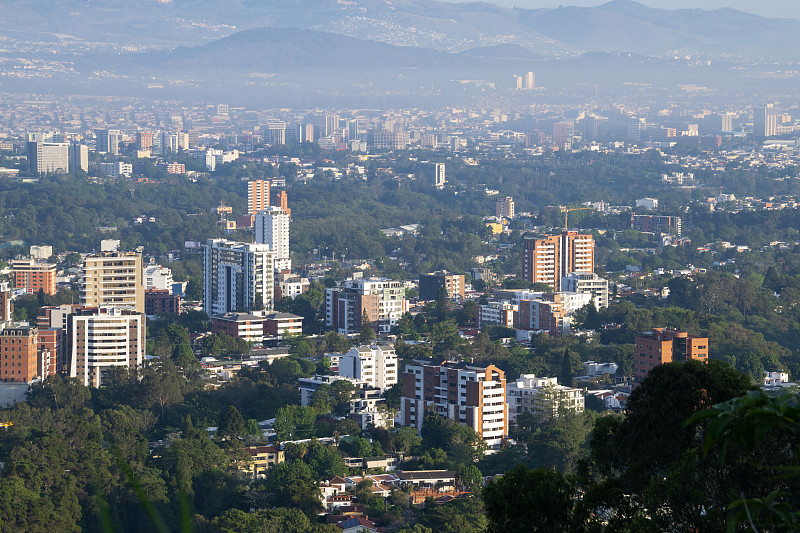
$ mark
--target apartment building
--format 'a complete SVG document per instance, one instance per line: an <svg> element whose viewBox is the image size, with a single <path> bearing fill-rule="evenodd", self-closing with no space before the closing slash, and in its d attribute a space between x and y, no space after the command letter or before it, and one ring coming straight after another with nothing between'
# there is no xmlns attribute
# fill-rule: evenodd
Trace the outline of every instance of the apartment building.
<svg viewBox="0 0 800 533"><path fill-rule="evenodd" d="M143 273L145 290L150 290L155 289L172 291L173 277L171 269L152 263L146 266Z"/></svg>
<svg viewBox="0 0 800 533"><path fill-rule="evenodd" d="M491 302L487 304L477 306L476 326L479 328L489 325L497 325L512 328L516 326L516 317L519 310L519 305L506 301L501 301L497 302Z"/></svg>
<svg viewBox="0 0 800 533"><path fill-rule="evenodd" d="M275 254L268 245L237 242L220 239L208 239L206 244L202 245L204 257L204 310L209 316L222 315L233 311L240 312L251 312L257 310L272 310L274 302L274 268Z"/></svg>
<svg viewBox="0 0 800 533"><path fill-rule="evenodd" d="M339 357L338 371L340 376L366 381L370 387L376 388L383 392L398 382L398 360L394 348L390 346L370 345L372 346L359 346L351 348L348 352Z"/></svg>
<svg viewBox="0 0 800 533"><path fill-rule="evenodd" d="M438 297L439 291L443 289L447 298L451 300L463 300L465 295L465 275L452 274L445 271L438 271L427 274L421 274L419 280L419 299L424 300L434 300Z"/></svg>
<svg viewBox="0 0 800 533"><path fill-rule="evenodd" d="M609 297L608 280L600 277L594 273L572 272L561 279L561 291L577 293L586 293L590 294L598 311L602 308L608 307Z"/></svg>
<svg viewBox="0 0 800 533"><path fill-rule="evenodd" d="M71 377L77 378L84 386L99 387L103 385L105 375L110 368L117 367L127 368L140 366L144 360L145 342L145 323L144 316L131 310L108 308L81 310L69 316L69 328L68 332L70 355L69 371Z"/></svg>
<svg viewBox="0 0 800 533"><path fill-rule="evenodd" d="M69 143L37 142L28 142L27 146L29 167L31 172L35 175L42 175L50 173L67 173L70 171L69 162Z"/></svg>
<svg viewBox="0 0 800 533"><path fill-rule="evenodd" d="M80 294L82 306L90 307L112 307L144 313L145 305L142 259L140 254L131 252L102 252L85 257L81 275L81 285Z"/></svg>
<svg viewBox="0 0 800 533"><path fill-rule="evenodd" d="M289 246L289 237L290 215L277 207L267 207L255 213L253 225L255 234L255 242L258 244L264 244L269 246L271 250L275 252L275 269L278 271L291 270L291 264Z"/></svg>
<svg viewBox="0 0 800 533"><path fill-rule="evenodd" d="M507 385L507 400L509 407L509 422L516 425L518 416L524 413L532 413L537 420L546 420L558 416L561 412L580 413L585 410L584 391L580 389L559 385L556 377L544 378L538 378L533 374L523 374L516 380Z"/></svg>
<svg viewBox="0 0 800 533"><path fill-rule="evenodd" d="M385 278L348 279L340 287L326 289L326 304L325 317L326 325L330 328L335 328L339 333L348 334L360 331L363 314L366 312L373 328L379 333L388 333L408 309L408 302L405 298L405 288L402 282L392 280Z"/></svg>
<svg viewBox="0 0 800 533"><path fill-rule="evenodd" d="M641 383L649 371L660 364L672 362L685 362L689 360L696 360L707 362L709 349L709 338L691 336L686 332L662 328L653 328L652 332L636 336L634 347L634 379L635 383Z"/></svg>
<svg viewBox="0 0 800 533"><path fill-rule="evenodd" d="M28 383L39 376L38 366L38 328L31 326L10 326L0 331L0 368L2 372L0 376L2 383Z"/></svg>
<svg viewBox="0 0 800 533"><path fill-rule="evenodd" d="M269 180L254 180L247 182L248 194L248 215L254 215L261 211L266 210L270 205L270 188L271 184Z"/></svg>
<svg viewBox="0 0 800 533"><path fill-rule="evenodd" d="M496 216L500 218L506 218L513 219L515 216L515 204L513 198L508 196L503 198L496 201Z"/></svg>
<svg viewBox="0 0 800 533"><path fill-rule="evenodd" d="M145 315L152 316L166 314L180 314L180 306L181 300L179 295L173 295L169 290L153 289L149 289L145 291Z"/></svg>
<svg viewBox="0 0 800 533"><path fill-rule="evenodd" d="M56 292L56 277L57 269L55 264L47 263L39 263L31 259L19 259L11 261L11 265L14 288L18 289L23 288L29 293L37 293L41 289L45 294L54 295Z"/></svg>
<svg viewBox="0 0 800 533"><path fill-rule="evenodd" d="M652 215L643 215L631 214L631 228L641 232L652 233L659 233L663 232L681 235L682 231L682 222L681 217Z"/></svg>
<svg viewBox="0 0 800 533"><path fill-rule="evenodd" d="M506 381L504 372L493 365L483 365L419 359L406 367L404 372L400 414L398 419L400 424L421 430L426 413L430 408L437 414L473 428L490 449L497 449L508 436L508 406L506 402Z"/></svg>
<svg viewBox="0 0 800 533"><path fill-rule="evenodd" d="M548 285L554 290L558 290L561 278L573 272L594 273L594 241L592 235L565 230L559 235L549 235L542 238L525 238L523 254L523 278L532 283L544 283Z"/></svg>

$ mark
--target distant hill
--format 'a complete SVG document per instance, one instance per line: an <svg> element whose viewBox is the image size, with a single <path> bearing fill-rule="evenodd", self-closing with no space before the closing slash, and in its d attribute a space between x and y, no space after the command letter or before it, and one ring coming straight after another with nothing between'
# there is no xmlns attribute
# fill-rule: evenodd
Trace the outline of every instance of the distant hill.
<svg viewBox="0 0 800 533"><path fill-rule="evenodd" d="M589 51L620 51L662 56L676 50L716 56L775 57L800 58L800 51L794 45L800 32L800 21L792 19L769 19L729 9L712 10L695 9L673 10L651 8L630 0L615 0L596 7L561 7L554 9L524 9L499 7L490 3L445 3L432 0L215 0L142 0L135 2L116 0L36 0L5 0L0 8L0 34L18 39L55 40L72 37L94 41L117 42L129 45L197 45L248 30L263 27L310 29L396 45L429 48L451 52L513 44L530 50L533 54L550 57L574 56Z"/></svg>

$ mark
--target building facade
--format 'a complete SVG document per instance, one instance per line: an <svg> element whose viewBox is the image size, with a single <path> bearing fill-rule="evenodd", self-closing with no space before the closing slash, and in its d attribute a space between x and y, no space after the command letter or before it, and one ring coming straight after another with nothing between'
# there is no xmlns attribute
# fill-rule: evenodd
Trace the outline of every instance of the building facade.
<svg viewBox="0 0 800 533"><path fill-rule="evenodd" d="M594 273L584 273L572 272L561 279L561 291L567 292L586 293L591 294L595 305L598 311L602 308L608 307L609 297L608 281Z"/></svg>
<svg viewBox="0 0 800 533"><path fill-rule="evenodd" d="M29 293L37 293L41 289L45 294L54 295L56 292L56 276L57 270L55 264L45 263L38 263L31 259L25 259L21 260L12 260L11 265L14 287L18 289L23 288Z"/></svg>
<svg viewBox="0 0 800 533"><path fill-rule="evenodd" d="M1 377L3 383L28 383L39 376L38 367L38 328L30 326L11 326L3 329L0 333L0 361L2 373Z"/></svg>
<svg viewBox="0 0 800 533"><path fill-rule="evenodd" d="M424 300L434 300L438 297L439 291L443 289L447 298L451 300L463 300L465 296L465 275L451 274L446 271L438 271L428 274L421 274L419 280L419 299Z"/></svg>
<svg viewBox="0 0 800 533"><path fill-rule="evenodd" d="M583 390L559 385L556 378L538 378L533 374L523 374L515 381L507 385L507 399L509 407L509 419L512 424L516 424L518 416L525 413L530 413L539 421L547 420L557 416L561 413L580 413L584 411L585 405Z"/></svg>
<svg viewBox="0 0 800 533"><path fill-rule="evenodd" d="M140 254L131 252L102 252L85 257L81 275L81 285L80 294L82 306L91 307L113 307L121 310L125 309L144 314L145 306L142 258Z"/></svg>
<svg viewBox="0 0 800 533"><path fill-rule="evenodd" d="M268 207L257 212L254 216L255 243L260 244L266 244L275 252L279 270L287 269L291 270L290 254L289 250L290 222L290 215L278 207Z"/></svg>
<svg viewBox="0 0 800 533"><path fill-rule="evenodd" d="M681 235L682 229L682 221L680 217L651 215L641 215L631 214L631 228L641 232L654 233L666 232Z"/></svg>
<svg viewBox="0 0 800 533"><path fill-rule="evenodd" d="M505 197L505 198L497 200L496 205L496 216L502 218L514 218L515 214L515 206L514 201L512 197Z"/></svg>
<svg viewBox="0 0 800 533"><path fill-rule="evenodd" d="M69 143L28 142L28 159L30 172L36 175L43 175L49 173L67 173L70 171L69 160Z"/></svg>
<svg viewBox="0 0 800 533"><path fill-rule="evenodd" d="M523 278L532 283L543 283L548 285L554 290L558 290L561 278L572 272L594 273L594 240L592 235L565 230L559 235L549 235L542 238L525 238L523 254Z"/></svg>
<svg viewBox="0 0 800 533"><path fill-rule="evenodd" d="M383 392L398 382L398 360L394 348L390 346L370 345L372 346L359 346L351 348L348 352L340 356L338 368L340 376L366 381L370 387L376 388Z"/></svg>
<svg viewBox="0 0 800 533"><path fill-rule="evenodd" d="M362 324L362 316L366 313L373 328L379 333L388 333L391 329L409 309L408 302L405 298L405 288L402 282L392 280L385 278L370 278L366 279L350 279L345 281L343 285L326 290L326 305L325 314L326 326L336 329L339 333L348 334L360 331Z"/></svg>
<svg viewBox="0 0 800 533"><path fill-rule="evenodd" d="M635 337L634 352L634 379L635 383L641 383L649 371L660 364L672 362L685 362L689 360L696 360L707 362L709 349L709 338L689 336L687 332L661 328L654 328L652 332Z"/></svg>
<svg viewBox="0 0 800 533"><path fill-rule="evenodd" d="M248 214L253 215L268 208L270 205L270 181L266 180L255 180L247 182L248 192Z"/></svg>
<svg viewBox="0 0 800 533"><path fill-rule="evenodd" d="M204 255L204 310L209 316L222 315L233 311L240 312L249 312L257 310L272 310L274 301L274 272L275 254L267 245L236 242L222 239L210 239L202 246Z"/></svg>

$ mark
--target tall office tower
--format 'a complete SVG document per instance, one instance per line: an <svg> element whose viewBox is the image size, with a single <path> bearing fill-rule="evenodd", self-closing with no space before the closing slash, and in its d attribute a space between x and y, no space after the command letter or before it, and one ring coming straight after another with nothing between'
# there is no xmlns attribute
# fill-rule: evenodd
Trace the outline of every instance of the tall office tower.
<svg viewBox="0 0 800 533"><path fill-rule="evenodd" d="M274 195L272 203L282 211L290 216L291 216L291 210L288 206L288 197L286 191L281 191Z"/></svg>
<svg viewBox="0 0 800 533"><path fill-rule="evenodd" d="M595 115L590 115L585 118L584 124L584 132L583 132L585 140L590 141L594 141L598 139L598 128L600 121Z"/></svg>
<svg viewBox="0 0 800 533"><path fill-rule="evenodd" d="M723 131L728 132L733 130L733 113L728 112L724 112L719 115L720 127L719 131Z"/></svg>
<svg viewBox="0 0 800 533"><path fill-rule="evenodd" d="M151 149L152 154L165 154L165 145L169 143L165 141L165 136L168 135L164 132L158 132L153 135Z"/></svg>
<svg viewBox="0 0 800 533"><path fill-rule="evenodd" d="M652 333L645 333L635 337L634 350L634 379L635 383L641 383L649 371L654 367L664 363L675 362L684 362L691 360L708 361L709 342L708 338L690 336L685 332L661 328L653 328Z"/></svg>
<svg viewBox="0 0 800 533"><path fill-rule="evenodd" d="M437 189L442 189L446 181L445 164L443 163L420 162L419 167L419 171L422 176Z"/></svg>
<svg viewBox="0 0 800 533"><path fill-rule="evenodd" d="M347 136L348 140L357 140L359 137L359 123L358 119L348 120Z"/></svg>
<svg viewBox="0 0 800 533"><path fill-rule="evenodd" d="M325 120L325 136L327 137L331 135L338 131L340 127L339 123L340 119L337 115L326 115Z"/></svg>
<svg viewBox="0 0 800 533"><path fill-rule="evenodd" d="M361 331L363 314L366 312L372 326L380 333L388 333L408 309L408 302L405 298L405 289L402 283L385 278L369 278L367 279L349 279L341 286L326 290L326 301L325 320L328 327L335 328L341 333L348 334Z"/></svg>
<svg viewBox="0 0 800 533"><path fill-rule="evenodd" d="M339 361L339 376L366 381L368 386L379 389L383 392L398 382L398 362L395 350L392 346L385 345L381 346L372 345L370 346L359 346L351 348L347 353L340 356Z"/></svg>
<svg viewBox="0 0 800 533"><path fill-rule="evenodd" d="M73 143L69 147L69 166L70 172L74 172L79 171L88 172L88 148L85 144Z"/></svg>
<svg viewBox="0 0 800 533"><path fill-rule="evenodd" d="M41 175L54 172L59 172L68 173L70 169L69 164L69 143L61 143L28 142L28 159L30 171L36 175Z"/></svg>
<svg viewBox="0 0 800 533"><path fill-rule="evenodd" d="M274 274L275 252L271 251L268 245L236 242L222 239L210 239L203 245L204 263L204 311L210 316L223 315L231 311L248 312L256 310L272 310L274 302Z"/></svg>
<svg viewBox="0 0 800 533"><path fill-rule="evenodd" d="M103 252L85 257L82 270L80 295L82 305L89 307L97 307L104 306L144 313L144 288L142 258L140 254L131 252Z"/></svg>
<svg viewBox="0 0 800 533"><path fill-rule="evenodd" d="M248 191L248 214L253 215L263 210L267 209L270 205L270 180L254 180L247 183Z"/></svg>
<svg viewBox="0 0 800 533"><path fill-rule="evenodd" d="M553 128L553 142L557 144L564 144L568 143L571 144L574 133L574 125L572 121L563 121L554 123Z"/></svg>
<svg viewBox="0 0 800 533"><path fill-rule="evenodd" d="M778 117L778 110L774 106L774 104L770 103L763 107L757 108L754 109L754 127L753 125L754 137L757 139L762 139L777 135Z"/></svg>
<svg viewBox="0 0 800 533"><path fill-rule="evenodd" d="M635 142L641 141L646 129L646 120L643 118L630 117L627 121L627 133L626 138L628 141Z"/></svg>
<svg viewBox="0 0 800 533"><path fill-rule="evenodd" d="M7 282L2 282L0 285L0 322L6 322L11 320L12 318L14 308L13 305L13 298Z"/></svg>
<svg viewBox="0 0 800 533"><path fill-rule="evenodd" d="M504 218L515 218L515 204L513 198L508 196L503 198L496 201L496 216Z"/></svg>
<svg viewBox="0 0 800 533"><path fill-rule="evenodd" d="M286 144L286 126L285 122L277 121L273 121L267 124L267 128L269 135L270 144L275 145L281 145Z"/></svg>
<svg viewBox="0 0 800 533"><path fill-rule="evenodd" d="M523 77L518 75L514 75L515 83L515 88L519 90L519 89L523 89Z"/></svg>
<svg viewBox="0 0 800 533"><path fill-rule="evenodd" d="M523 278L532 283L546 283L554 290L558 290L561 279L571 273L594 273L594 241L592 235L565 230L559 235L549 235L539 239L529 238L524 238L523 263Z"/></svg>
<svg viewBox="0 0 800 533"><path fill-rule="evenodd" d="M400 424L421 430L425 416L430 410L444 417L473 428L490 449L498 449L508 435L508 407L506 401L506 381L504 372L495 366L424 359L416 359L413 364L406 365L402 382L403 386L399 419Z"/></svg>
<svg viewBox="0 0 800 533"><path fill-rule="evenodd" d="M438 271L427 274L420 274L419 281L419 298L422 300L435 300L438 296L440 290L444 290L447 298L453 300L463 300L465 296L465 275L450 274L446 271Z"/></svg>
<svg viewBox="0 0 800 533"><path fill-rule="evenodd" d="M314 124L308 123L303 126L302 141L305 142L315 142L314 128Z"/></svg>
<svg viewBox="0 0 800 533"><path fill-rule="evenodd" d="M4 328L0 333L0 368L2 372L0 381L8 383L26 383L38 377L38 328L31 326L19 326Z"/></svg>
<svg viewBox="0 0 800 533"><path fill-rule="evenodd" d="M56 295L56 276L57 270L55 264L45 263L38 263L32 259L22 259L18 260L12 260L11 264L14 287L17 289L24 288L28 293L35 294L41 290L45 294L52 295Z"/></svg>
<svg viewBox="0 0 800 533"><path fill-rule="evenodd" d="M279 271L286 270L291 270L291 263L289 249L289 236L290 216L278 207L267 207L266 209L256 213L254 221L255 241L258 244L264 244L269 245L270 249L275 252L275 269Z"/></svg>
<svg viewBox="0 0 800 533"><path fill-rule="evenodd" d="M108 371L115 367L130 368L142 365L145 349L145 316L133 312L117 309L112 307L82 311L69 316L68 334L70 359L69 364L70 377L76 378L85 386L99 387L103 385Z"/></svg>
<svg viewBox="0 0 800 533"><path fill-rule="evenodd" d="M534 89L536 88L535 81L535 74L532 72L528 72L525 76L525 89Z"/></svg>
<svg viewBox="0 0 800 533"><path fill-rule="evenodd" d="M147 150L152 148L154 135L152 132L137 132L137 145L140 150Z"/></svg>
<svg viewBox="0 0 800 533"><path fill-rule="evenodd" d="M95 130L96 140L96 151L102 153L107 153L113 155L119 155L119 145L121 138L121 134L119 130Z"/></svg>

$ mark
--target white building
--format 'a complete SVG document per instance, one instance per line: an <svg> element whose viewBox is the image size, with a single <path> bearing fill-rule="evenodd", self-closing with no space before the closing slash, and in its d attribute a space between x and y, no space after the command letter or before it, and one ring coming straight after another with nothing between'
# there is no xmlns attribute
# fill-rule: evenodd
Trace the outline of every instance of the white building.
<svg viewBox="0 0 800 533"><path fill-rule="evenodd" d="M38 246L34 245L30 247L30 254L33 259L37 261L46 261L53 256L53 250L52 246Z"/></svg>
<svg viewBox="0 0 800 533"><path fill-rule="evenodd" d="M232 311L273 310L274 296L274 262L275 254L268 245L237 242L220 239L209 239L202 247L204 254L204 310L209 316L222 315Z"/></svg>
<svg viewBox="0 0 800 533"><path fill-rule="evenodd" d="M68 173L70 169L69 164L69 143L41 142L28 142L28 160L31 173L38 175L56 172Z"/></svg>
<svg viewBox="0 0 800 533"><path fill-rule="evenodd" d="M225 151L218 149L210 149L206 151L206 168L210 171L215 171L216 166L234 161L239 158L239 150Z"/></svg>
<svg viewBox="0 0 800 533"><path fill-rule="evenodd" d="M148 264L144 270L144 276L145 290L157 289L158 290L167 290L172 292L173 280L171 269L155 264Z"/></svg>
<svg viewBox="0 0 800 533"><path fill-rule="evenodd" d="M402 282L391 280L387 278L368 278L364 279L349 279L341 286L326 290L326 306L325 315L326 325L331 328L336 328L339 333L348 334L360 331L363 313L366 312L373 327L378 333L388 333L397 323L405 312L409 309L408 302L405 298L405 288Z"/></svg>
<svg viewBox="0 0 800 533"><path fill-rule="evenodd" d="M118 161L119 162L102 162L98 164L98 170L105 175L112 178L118 178L122 176L131 178L133 170L132 164Z"/></svg>
<svg viewBox="0 0 800 533"><path fill-rule="evenodd" d="M357 390L366 388L368 385L366 381L339 376L325 375L315 375L308 378L302 378L298 379L297 385L300 396L300 406L309 406L314 393L321 385L325 384L330 385L339 380L346 380L353 384L354 388Z"/></svg>
<svg viewBox="0 0 800 533"><path fill-rule="evenodd" d="M581 389L573 388L559 385L556 378L538 378L533 374L522 374L516 381L508 383L506 396L508 404L509 419L511 423L516 423L518 415L525 413L532 413L539 419L548 419L558 415L562 411L580 413L584 411L584 395Z"/></svg>
<svg viewBox="0 0 800 533"><path fill-rule="evenodd" d="M374 345L370 346L360 346L351 348L346 354L340 355L338 368L340 376L366 381L370 387L376 388L383 392L398 382L398 361L394 348L390 346L383 346Z"/></svg>
<svg viewBox="0 0 800 533"><path fill-rule="evenodd" d="M577 293L587 293L591 295L598 310L608 307L609 297L608 280L602 278L595 273L591 273L573 272L561 278L561 290L566 292Z"/></svg>
<svg viewBox="0 0 800 533"><path fill-rule="evenodd" d="M145 332L144 315L112 308L101 308L93 315L70 315L70 377L76 378L85 386L99 387L103 385L105 373L112 367L130 368L141 365L144 357L145 341Z"/></svg>
<svg viewBox="0 0 800 533"><path fill-rule="evenodd" d="M281 270L291 270L291 266L289 248L289 237L290 215L278 207L269 207L265 210L259 211L255 214L254 227L256 243L269 245L276 255L276 260L280 263L275 267Z"/></svg>
<svg viewBox="0 0 800 533"><path fill-rule="evenodd" d="M654 198L644 198L636 200L635 206L641 208L649 210L656 210L658 207L658 200Z"/></svg>
<svg viewBox="0 0 800 533"><path fill-rule="evenodd" d="M519 310L519 306L507 301L500 301L478 306L478 319L477 327L481 328L487 325L498 325L506 327L513 328L516 321L516 315Z"/></svg>

